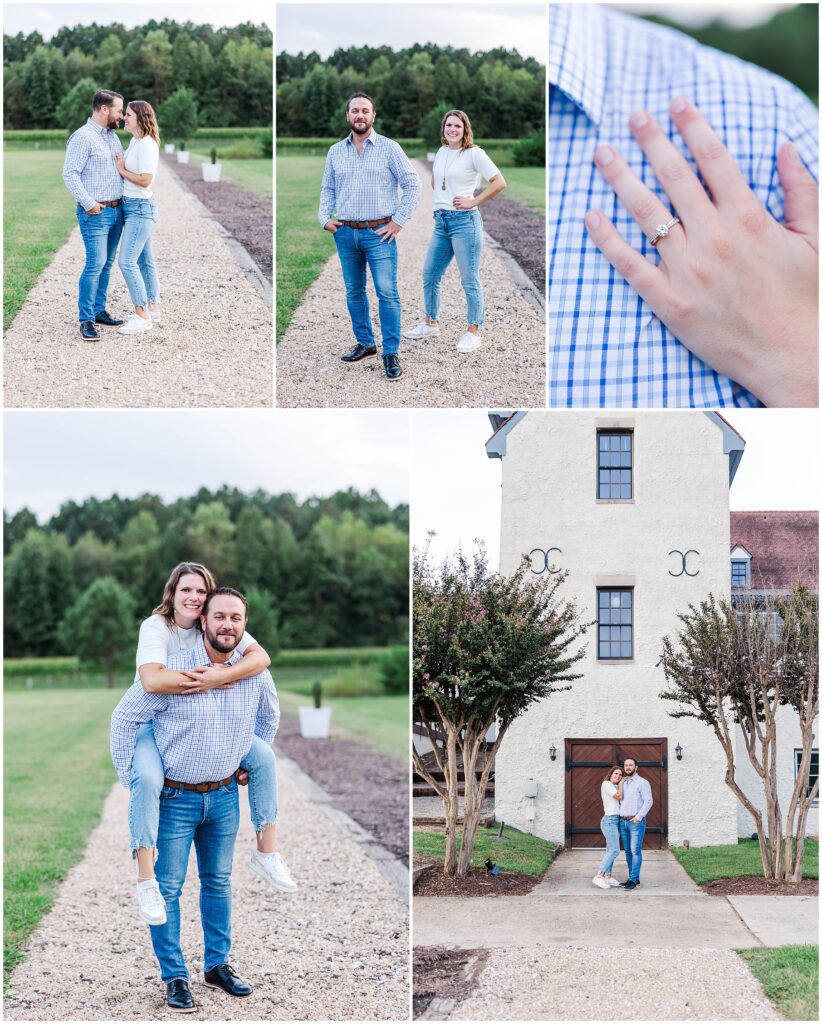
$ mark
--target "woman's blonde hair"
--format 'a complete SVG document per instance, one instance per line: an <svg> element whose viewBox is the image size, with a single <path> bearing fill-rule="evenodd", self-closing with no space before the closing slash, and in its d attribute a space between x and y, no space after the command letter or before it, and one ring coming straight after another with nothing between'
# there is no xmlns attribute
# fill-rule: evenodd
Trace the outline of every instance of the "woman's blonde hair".
<svg viewBox="0 0 822 1024"><path fill-rule="evenodd" d="M441 123L441 145L448 145L445 135L445 126L446 122L449 117L457 117L462 121L464 128L464 132L460 147L463 150L474 146L473 134L470 120L465 112L457 109L451 109L443 117Z"/></svg>
<svg viewBox="0 0 822 1024"><path fill-rule="evenodd" d="M208 568L199 563L183 562L175 566L165 583L161 603L153 609L153 614L163 616L169 625L174 624L174 596L182 576L188 574L197 574L203 579L208 595L216 588L216 580Z"/></svg>
<svg viewBox="0 0 822 1024"><path fill-rule="evenodd" d="M138 127L142 136L148 136L159 144L160 140L158 123L156 117L155 112L151 105L146 101L140 100L135 100L128 103L127 108L132 110L136 116Z"/></svg>
<svg viewBox="0 0 822 1024"><path fill-rule="evenodd" d="M612 782L611 777L615 771L619 771L624 777L624 772L623 768L619 765L612 765L604 781Z"/></svg>

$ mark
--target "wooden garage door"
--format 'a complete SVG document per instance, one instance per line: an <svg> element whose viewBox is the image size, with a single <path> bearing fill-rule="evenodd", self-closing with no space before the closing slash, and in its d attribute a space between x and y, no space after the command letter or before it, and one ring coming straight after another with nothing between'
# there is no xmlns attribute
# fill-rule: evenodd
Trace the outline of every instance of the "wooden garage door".
<svg viewBox="0 0 822 1024"><path fill-rule="evenodd" d="M603 808L600 792L601 784L611 764L622 764L625 757L633 757L637 762L639 774L650 782L652 793L653 805L646 819L645 848L658 849L667 847L667 739L566 739L565 831L567 848L605 847L605 840L600 829Z"/></svg>

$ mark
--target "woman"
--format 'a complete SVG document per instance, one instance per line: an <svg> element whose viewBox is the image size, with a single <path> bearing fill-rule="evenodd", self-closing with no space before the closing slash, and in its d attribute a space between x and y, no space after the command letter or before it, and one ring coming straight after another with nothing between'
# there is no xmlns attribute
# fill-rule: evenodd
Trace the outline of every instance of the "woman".
<svg viewBox="0 0 822 1024"><path fill-rule="evenodd" d="M119 251L119 265L125 279L134 308L133 316L120 328L118 333L133 334L149 330L160 321L159 282L151 244L151 237L157 218L157 208L151 187L159 164L159 131L153 107L145 101L137 100L129 102L124 115L125 128L133 137L124 156L117 157L117 168L124 181L123 213L124 222Z"/></svg>
<svg viewBox="0 0 822 1024"><path fill-rule="evenodd" d="M441 125L441 146L434 160L431 182L434 193L434 227L423 271L425 320L403 334L408 339L422 339L439 334L438 319L442 278L452 258L456 257L467 305L468 328L456 344L457 352L470 352L480 347L484 313L483 294L479 271L483 240L483 226L478 207L500 193L507 186L504 177L484 151L474 144L470 119L462 110L451 110L444 115ZM474 193L483 177L489 185L475 197Z"/></svg>
<svg viewBox="0 0 822 1024"><path fill-rule="evenodd" d="M614 764L600 786L603 803L603 816L601 820L601 829L606 840L606 851L597 873L592 880L593 884L601 888L617 887L620 883L611 875L612 867L620 851L619 824L619 804L623 795L623 770Z"/></svg>
<svg viewBox="0 0 822 1024"><path fill-rule="evenodd" d="M269 666L271 660L263 649L246 631L236 648L243 656L235 665L216 665L185 672L169 670L166 666L170 654L196 646L200 639L200 616L207 597L216 587L214 577L204 565L186 562L178 564L167 579L161 603L141 625L136 659L139 679L146 692L154 693L191 694L214 688L232 686L235 681L259 674ZM159 800L164 781L164 769L154 736L152 724L148 723L139 729L133 761L129 814L132 852L137 861L137 897L140 918L150 925L164 924L166 918L165 904L154 875L154 864L159 818ZM250 866L276 889L290 893L297 889L280 854L276 851L277 788L275 756L270 746L255 735L250 750L239 766L248 774L249 801L257 839L257 849L250 858Z"/></svg>

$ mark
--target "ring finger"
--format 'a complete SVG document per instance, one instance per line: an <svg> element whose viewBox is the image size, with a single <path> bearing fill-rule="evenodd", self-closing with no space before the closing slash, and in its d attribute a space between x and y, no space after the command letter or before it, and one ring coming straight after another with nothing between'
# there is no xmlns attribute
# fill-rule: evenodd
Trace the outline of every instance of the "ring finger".
<svg viewBox="0 0 822 1024"><path fill-rule="evenodd" d="M655 237L657 227L670 221L674 215L636 176L614 148L604 144L596 151L595 160L597 167L614 190L634 220L645 234L649 241ZM670 261L670 257L680 252L684 246L685 237L680 224L664 240L659 249L661 255L666 263Z"/></svg>

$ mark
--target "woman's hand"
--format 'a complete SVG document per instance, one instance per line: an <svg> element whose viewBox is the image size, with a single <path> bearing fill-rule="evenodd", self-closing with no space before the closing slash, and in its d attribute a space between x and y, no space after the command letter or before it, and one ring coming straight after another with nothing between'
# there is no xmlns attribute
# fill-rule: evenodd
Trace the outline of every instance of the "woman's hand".
<svg viewBox="0 0 822 1024"><path fill-rule="evenodd" d="M677 98L670 104L671 117L694 157L709 193L650 115L642 111L632 115L630 125L681 221L657 242L662 262L658 267L628 245L601 211L591 210L584 220L594 242L621 276L627 280L678 339L708 365L738 382L769 406L809 407L818 405L818 189L792 143L783 144L778 155L778 171L785 194L785 225L778 224L748 187L729 152L690 102ZM601 146L595 155L596 165L650 240L656 233L656 227L671 220L673 213L640 182L613 147Z"/></svg>
<svg viewBox="0 0 822 1024"><path fill-rule="evenodd" d="M224 681L222 675L227 666L221 665L213 665L211 666L199 666L186 671L186 675L190 676L190 681L185 681L180 684L182 693L190 693L203 692L215 688L233 688L234 683L230 681Z"/></svg>
<svg viewBox="0 0 822 1024"><path fill-rule="evenodd" d="M116 166L118 173L123 177L125 177L125 157L122 153L115 157Z"/></svg>
<svg viewBox="0 0 822 1024"><path fill-rule="evenodd" d="M460 210L469 210L479 206L475 197L470 197L456 196L453 201L454 208Z"/></svg>

